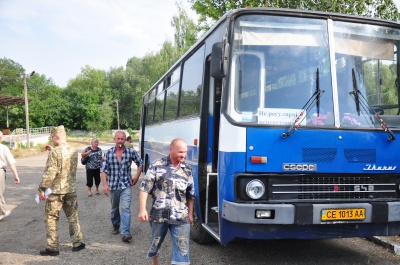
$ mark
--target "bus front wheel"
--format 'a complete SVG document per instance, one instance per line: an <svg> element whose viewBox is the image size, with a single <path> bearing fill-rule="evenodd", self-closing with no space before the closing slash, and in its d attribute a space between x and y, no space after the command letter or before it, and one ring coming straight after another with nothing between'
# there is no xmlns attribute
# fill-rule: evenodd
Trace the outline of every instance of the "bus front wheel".
<svg viewBox="0 0 400 265"><path fill-rule="evenodd" d="M191 226L190 232L190 236L196 243L201 244L209 244L215 242L215 239L203 228L201 220L197 218L197 216L194 212L194 218L193 222Z"/></svg>

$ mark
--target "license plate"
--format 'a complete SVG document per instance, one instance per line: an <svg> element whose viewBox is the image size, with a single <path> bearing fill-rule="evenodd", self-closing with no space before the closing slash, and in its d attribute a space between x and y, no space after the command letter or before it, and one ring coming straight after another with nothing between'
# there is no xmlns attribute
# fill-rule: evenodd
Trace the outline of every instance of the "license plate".
<svg viewBox="0 0 400 265"><path fill-rule="evenodd" d="M343 209L323 209L321 212L321 220L324 221L346 220L363 220L365 219L366 211L364 208L347 208Z"/></svg>

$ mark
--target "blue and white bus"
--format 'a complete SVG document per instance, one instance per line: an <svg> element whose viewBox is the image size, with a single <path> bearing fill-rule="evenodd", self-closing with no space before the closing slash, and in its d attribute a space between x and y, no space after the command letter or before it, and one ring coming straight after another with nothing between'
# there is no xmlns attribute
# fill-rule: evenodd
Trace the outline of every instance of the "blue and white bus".
<svg viewBox="0 0 400 265"><path fill-rule="evenodd" d="M154 159L167 155L170 141L178 136L188 143L187 160L193 168L197 195L195 206L196 217L190 235L197 243L206 243L212 240L225 244L237 238L250 239L282 239L287 238L308 239L400 235L400 56L400 24L389 21L330 13L268 8L250 8L231 11L226 14L185 54L175 63L143 97L140 148L146 169Z"/></svg>

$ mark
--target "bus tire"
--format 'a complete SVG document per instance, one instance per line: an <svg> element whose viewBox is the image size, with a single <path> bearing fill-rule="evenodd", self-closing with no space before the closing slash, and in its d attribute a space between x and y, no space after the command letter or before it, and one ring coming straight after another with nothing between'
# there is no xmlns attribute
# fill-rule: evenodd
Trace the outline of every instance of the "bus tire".
<svg viewBox="0 0 400 265"><path fill-rule="evenodd" d="M194 212L194 219L192 225L191 224L190 235L191 239L192 239L197 243L202 245L206 244L210 244L215 242L215 239L203 228L201 220L197 218L196 214Z"/></svg>

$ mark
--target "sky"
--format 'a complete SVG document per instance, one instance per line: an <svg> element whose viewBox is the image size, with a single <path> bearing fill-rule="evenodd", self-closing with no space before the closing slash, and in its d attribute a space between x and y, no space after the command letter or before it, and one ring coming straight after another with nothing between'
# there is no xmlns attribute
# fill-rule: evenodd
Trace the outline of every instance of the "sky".
<svg viewBox="0 0 400 265"><path fill-rule="evenodd" d="M174 28L170 25L173 16L179 14L175 3L178 0L18 0L0 0L0 58L10 59L22 65L28 75L33 71L52 79L59 87L66 87L70 79L74 79L86 65L96 69L108 70L112 67L125 67L128 60L133 57L143 57L146 53L159 51L165 41L173 41ZM187 0L178 1L184 4L191 18L195 20L196 16L190 8ZM393 0L399 8L400 0Z"/></svg>
<svg viewBox="0 0 400 265"><path fill-rule="evenodd" d="M33 71L40 74L44 74L47 78L52 78L57 86L66 87L69 80L74 78L81 73L81 69L87 65L94 69L108 70L112 67L125 67L128 60L133 57L143 57L146 53L159 51L165 41L173 41L174 29L171 25L172 17L178 15L178 9L175 4L177 0L33 0L0 0L0 58L10 59L22 65L28 75ZM188 1L181 0L191 17L195 20L195 13L190 10Z"/></svg>

